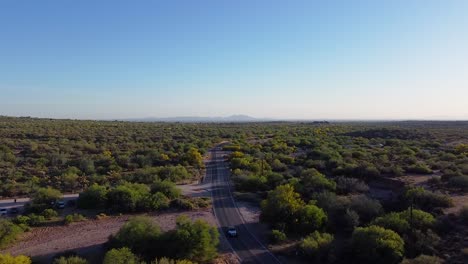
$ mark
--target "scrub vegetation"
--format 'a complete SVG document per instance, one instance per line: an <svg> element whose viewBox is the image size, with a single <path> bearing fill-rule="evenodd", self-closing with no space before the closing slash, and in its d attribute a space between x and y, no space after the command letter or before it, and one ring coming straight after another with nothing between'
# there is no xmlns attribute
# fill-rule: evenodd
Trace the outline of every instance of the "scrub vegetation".
<svg viewBox="0 0 468 264"><path fill-rule="evenodd" d="M360 123L296 122L199 124L181 123L139 123L135 122L58 120L0 117L0 196L5 197L32 197L25 213L10 220L0 220L0 247L9 246L22 232L61 217L53 205L65 193L80 193L75 206L84 212L91 211L107 215L194 209L210 206L206 199L184 197L176 185L201 180L204 174L204 157L210 148L222 142L232 174L231 181L238 197L246 197L261 208L260 220L271 228L270 236L273 246L290 245L275 253L301 261L313 261L317 263L400 263L418 263L426 260L464 263L463 243L451 238L467 233L467 209L457 203L458 198L468 196L468 122L386 122ZM136 217L126 223L118 233L110 238L104 263L208 263L217 257L218 231L203 221L192 221L184 217L178 218L175 230L163 232L150 218ZM85 220L85 216L76 213L60 218L67 224ZM56 263L82 263L79 255L57 259ZM1 255L5 259L12 259L10 255Z"/></svg>

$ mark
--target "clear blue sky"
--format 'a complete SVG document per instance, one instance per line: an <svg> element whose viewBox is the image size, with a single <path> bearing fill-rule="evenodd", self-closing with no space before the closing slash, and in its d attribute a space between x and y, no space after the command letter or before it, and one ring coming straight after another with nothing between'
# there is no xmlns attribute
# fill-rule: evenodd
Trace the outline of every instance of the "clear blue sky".
<svg viewBox="0 0 468 264"><path fill-rule="evenodd" d="M329 119L359 119L468 118L468 1L410 0L370 1L286 1L264 0L161 1L31 0L2 0L0 4L0 115L21 115L64 118L117 118L187 116L224 116L234 114L245 114L258 117Z"/></svg>

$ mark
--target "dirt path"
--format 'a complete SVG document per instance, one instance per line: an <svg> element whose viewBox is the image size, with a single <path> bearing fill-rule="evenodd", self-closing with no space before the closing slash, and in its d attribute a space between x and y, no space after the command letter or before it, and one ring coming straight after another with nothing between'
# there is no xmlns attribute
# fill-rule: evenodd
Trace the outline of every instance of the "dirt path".
<svg viewBox="0 0 468 264"><path fill-rule="evenodd" d="M82 222L72 224L68 226L60 226L35 228L30 232L24 234L20 241L11 247L0 252L4 253L7 252L13 255L28 255L39 261L47 263L52 259L54 255L67 251L74 251L83 256L92 256L91 261L95 262L102 257L102 245L107 241L109 236L116 233L120 228L131 216L126 215L97 220L89 220ZM207 221L212 225L216 225L216 221L209 209L200 211L176 212L170 212L150 215L154 221L160 226L162 230L169 230L175 228L176 218L183 213L193 219L203 219Z"/></svg>

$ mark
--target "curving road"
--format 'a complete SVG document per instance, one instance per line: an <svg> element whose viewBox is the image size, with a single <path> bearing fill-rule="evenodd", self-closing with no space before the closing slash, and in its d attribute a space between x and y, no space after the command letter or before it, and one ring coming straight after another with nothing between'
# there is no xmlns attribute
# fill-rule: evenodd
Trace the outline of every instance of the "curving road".
<svg viewBox="0 0 468 264"><path fill-rule="evenodd" d="M227 238L233 250L240 259L242 263L265 263L272 264L281 263L270 251L266 249L252 233L248 229L244 223L233 198L231 193L229 180L230 172L223 157L225 153L218 147L211 150L211 158L206 164L206 176L204 182L212 182L212 189L213 209L221 230L225 234L229 226L235 226L239 236L235 238Z"/></svg>

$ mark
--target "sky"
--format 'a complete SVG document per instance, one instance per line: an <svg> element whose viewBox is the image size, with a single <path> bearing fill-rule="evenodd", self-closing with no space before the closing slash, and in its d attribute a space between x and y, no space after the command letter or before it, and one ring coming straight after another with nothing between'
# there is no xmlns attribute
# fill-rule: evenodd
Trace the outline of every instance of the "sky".
<svg viewBox="0 0 468 264"><path fill-rule="evenodd" d="M283 119L468 119L468 1L410 0L375 1L345 0L313 1L239 0L234 1L214 0L129 1L111 0L55 0L1 0L0 5L0 115L84 119L107 119L188 116L227 116L236 114Z"/></svg>

